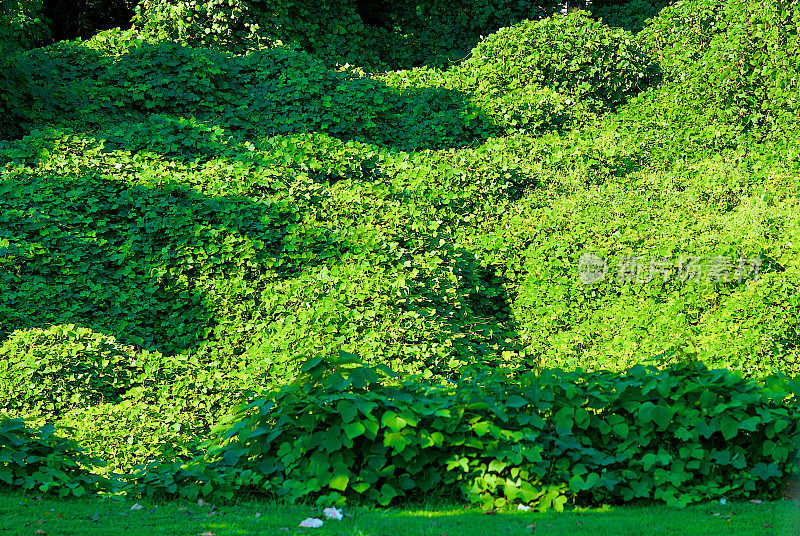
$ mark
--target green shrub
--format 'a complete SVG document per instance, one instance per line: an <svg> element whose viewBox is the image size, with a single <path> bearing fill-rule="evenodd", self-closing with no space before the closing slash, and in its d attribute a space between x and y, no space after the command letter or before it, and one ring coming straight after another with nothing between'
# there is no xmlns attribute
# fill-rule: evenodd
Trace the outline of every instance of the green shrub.
<svg viewBox="0 0 800 536"><path fill-rule="evenodd" d="M743 136L759 139L786 139L787 131L795 130L798 94L795 59L800 46L797 36L800 14L799 6L776 1L754 3L741 0L716 1L695 0L675 3L655 17L641 34L643 43L658 59L665 71L675 82L663 97L673 99L669 106L660 104L661 110L677 110L676 123L704 142L730 146L741 145Z"/></svg>
<svg viewBox="0 0 800 536"><path fill-rule="evenodd" d="M157 460L177 460L190 458L198 452L195 446L208 431L201 421L202 412L190 406L190 401L184 398L152 396L146 397L131 396L118 403L97 403L88 407L71 409L64 412L57 421L57 429L75 441L90 456L104 459L104 466L95 472L105 474L128 474L137 466ZM203 396L198 393L191 393L196 396Z"/></svg>
<svg viewBox="0 0 800 536"><path fill-rule="evenodd" d="M353 139L408 150L466 145L495 131L479 109L469 102L469 96L453 88L409 88L403 92L357 70L333 71L310 54L280 46L236 57L205 49L196 49L168 42L153 44L130 40L107 46L120 55L105 54L99 41L87 44L62 43L30 52L18 59L22 90L8 103L23 120L22 127L29 130L48 124L95 132L112 142L109 147L151 151L177 158L203 158L224 153L224 146L233 135L239 140L281 134L324 132L343 139Z"/></svg>
<svg viewBox="0 0 800 536"><path fill-rule="evenodd" d="M597 114L615 109L632 97L656 83L659 79L657 67L643 53L633 37L624 31L610 28L590 19L586 13L575 11L566 16L557 16L539 21L526 21L501 30L485 39L474 48L467 59L445 71L426 68L388 73L379 78L388 85L404 91L414 88L433 88L457 91L469 96L471 103L486 119L472 127L472 131L490 136L520 132L536 136L548 131L566 131L589 120Z"/></svg>
<svg viewBox="0 0 800 536"><path fill-rule="evenodd" d="M99 460L85 457L73 441L53 435L54 429L51 425L35 429L28 428L21 419L0 418L0 484L26 490L34 490L38 492L56 492L63 497L71 495L77 497L87 493L111 488L111 482L92 473L91 470L101 464Z"/></svg>
<svg viewBox="0 0 800 536"><path fill-rule="evenodd" d="M416 378L400 378L387 368L361 365L355 356L344 354L336 361L308 360L296 381L236 409L203 446L183 452L194 456L185 461L168 458L179 453L168 450L124 477L126 485L94 476L103 465L80 454L73 443L52 436L52 426L33 431L14 418L0 421L0 480L17 487L78 495L90 491L124 489L130 494L174 494L194 499L201 497L231 498L240 492L259 492L289 500L312 498L325 505L353 499L388 504L396 499L429 492L464 497L489 509L519 502L560 510L568 500L589 504L648 499L674 506L718 498L770 498L782 493L783 479L796 473L795 456L800 443L796 404L800 384L781 375L756 382L722 370L710 370L698 362L676 363L663 368L636 366L623 373L546 370L539 374L507 375L509 371L466 376L450 384L432 384ZM140 420L139 427L165 436L150 425L147 413L122 405L116 414L129 424L118 427L115 438L128 433L135 443L133 421ZM101 406L87 420L106 413ZM111 455L127 455L123 448Z"/></svg>
<svg viewBox="0 0 800 536"><path fill-rule="evenodd" d="M187 464L151 466L144 478L151 490L188 496L232 494L236 489L255 489L291 500L313 497L325 505L356 498L386 505L394 499L432 492L465 496L489 509L517 501L560 510L571 495L582 504L647 499L675 506L721 497L769 497L781 492L782 477L796 472L795 455L800 443L796 406L783 403L799 386L778 375L760 383L720 370L710 370L699 363L676 363L662 370L637 365L623 374L550 371L508 378L501 374L464 378L453 385L430 385L415 379L400 379L384 367L370 368L356 363L353 356L344 355L335 364L312 358L303 367L304 373L296 382L240 408L227 424L218 428L205 462L197 459Z"/></svg>
<svg viewBox="0 0 800 536"><path fill-rule="evenodd" d="M220 127L212 123L204 123L192 118L176 117L159 114L150 114L146 121L125 123L111 128L103 133L106 138L105 147L110 150L123 149L133 152L163 155L178 160L203 161L232 152L228 149L232 138Z"/></svg>
<svg viewBox="0 0 800 536"><path fill-rule="evenodd" d="M565 16L555 16L538 22L528 21L499 31L478 44L458 72L474 78L475 90L480 95L496 92L514 92L531 85L547 87L567 96L574 104L584 103L591 109L604 110L613 109L641 91L651 86L657 79L656 67L643 53L633 37L624 31L610 28L591 19L586 12L575 11Z"/></svg>
<svg viewBox="0 0 800 536"><path fill-rule="evenodd" d="M512 205L500 221L472 240L471 250L497 269L506 282L520 343L529 366L623 370L647 359L641 353L659 354L697 339L697 357L710 366L736 370L748 376L764 376L777 369L790 375L800 372L794 323L798 322L796 297L787 290L797 284L797 190L790 170L767 162L770 156L753 154L737 162L733 149L695 162L678 161L662 172L657 169L627 173L622 163L633 159L614 131L605 135L561 146L551 138L523 146L546 162L542 181L553 183L552 190L533 192ZM580 256L590 251L605 260L609 271L603 280L588 286L579 279ZM698 257L704 274L695 281L677 279L680 258ZM708 279L714 257L727 257L730 264L727 280ZM666 282L657 270L651 275L651 261L669 266ZM757 275L748 274L750 260L760 256L763 261ZM640 271L626 279L621 268L627 265ZM736 272L740 258L745 260L741 283Z"/></svg>
<svg viewBox="0 0 800 536"><path fill-rule="evenodd" d="M98 79L98 86L109 92L110 105L129 111L165 112L175 110L177 105L192 111L215 107L224 102L226 95L225 91L231 84L230 75L224 71L226 57L207 49L195 49L168 42L155 45L145 44L130 49L105 70Z"/></svg>
<svg viewBox="0 0 800 536"><path fill-rule="evenodd" d="M665 8L645 26L640 36L648 51L658 59L667 72L678 73L690 67L694 61L698 60L707 49L713 36L725 30L725 26L719 22L727 2L716 0L681 0L673 3Z"/></svg>
<svg viewBox="0 0 800 536"><path fill-rule="evenodd" d="M8 103L11 109L21 120L21 127L28 131L48 125L70 123L81 130L107 117L107 110L111 102L110 89L99 84L98 80L106 75L110 62L97 52L86 49L79 44L67 42L60 42L47 47L31 50L17 57L15 66L19 74L19 90Z"/></svg>

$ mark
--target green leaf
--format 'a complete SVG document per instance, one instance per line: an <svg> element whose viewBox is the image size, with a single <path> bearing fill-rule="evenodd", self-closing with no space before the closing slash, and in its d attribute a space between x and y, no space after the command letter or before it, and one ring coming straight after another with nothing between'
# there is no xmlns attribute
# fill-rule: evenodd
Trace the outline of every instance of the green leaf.
<svg viewBox="0 0 800 536"><path fill-rule="evenodd" d="M653 422L661 429L666 429L669 425L674 415L675 410L671 408L659 404L653 408L652 415Z"/></svg>
<svg viewBox="0 0 800 536"><path fill-rule="evenodd" d="M573 475L569 480L568 484L570 488L575 491L582 491L584 488L584 481L582 477L578 475Z"/></svg>
<svg viewBox="0 0 800 536"><path fill-rule="evenodd" d="M348 438L353 439L360 436L366 431L366 427L360 422L356 421L351 423L344 426L344 431Z"/></svg>
<svg viewBox="0 0 800 536"><path fill-rule="evenodd" d="M387 484L383 484L380 491L380 495L378 499L379 504L383 506L388 506L392 499L398 495L397 491L391 486Z"/></svg>
<svg viewBox="0 0 800 536"><path fill-rule="evenodd" d="M629 429L628 425L625 423L619 423L612 426L612 431L621 438L624 439L628 437Z"/></svg>
<svg viewBox="0 0 800 536"><path fill-rule="evenodd" d="M513 395L508 398L506 402L506 406L512 408L517 409L525 406L529 403L526 399L518 395Z"/></svg>
<svg viewBox="0 0 800 536"><path fill-rule="evenodd" d="M409 443L409 439L405 436L403 432L397 431L399 432L392 432L385 434L383 442L384 446L391 447L398 452L402 452Z"/></svg>
<svg viewBox="0 0 800 536"><path fill-rule="evenodd" d="M738 433L739 429L739 425L738 421L726 415L721 418L720 423L720 429L725 440L729 440L735 437Z"/></svg>
<svg viewBox="0 0 800 536"><path fill-rule="evenodd" d="M337 475L332 478L328 484L329 487L336 490L343 491L346 489L350 479L348 475Z"/></svg>
<svg viewBox="0 0 800 536"><path fill-rule="evenodd" d="M508 465L500 460L495 459L489 462L488 471L492 472L496 472L498 473L502 471Z"/></svg>
<svg viewBox="0 0 800 536"><path fill-rule="evenodd" d="M323 362L323 358L319 357L315 358L311 358L307 360L303 363L301 367L301 371L307 372L313 369Z"/></svg>
<svg viewBox="0 0 800 536"><path fill-rule="evenodd" d="M329 434L322 442L328 452L335 452L342 448L342 443L339 437L333 434Z"/></svg>
<svg viewBox="0 0 800 536"><path fill-rule="evenodd" d="M358 493L361 494L363 493L370 488L370 484L363 482L359 482L352 485L351 484L351 489L352 489Z"/></svg>
<svg viewBox="0 0 800 536"><path fill-rule="evenodd" d="M557 412L554 417L554 421L556 426L562 428L572 428L574 423L574 409L571 407L564 407Z"/></svg>
<svg viewBox="0 0 800 536"><path fill-rule="evenodd" d="M585 430L589 426L590 420L590 414L583 408L576 408L575 413L575 425L579 428Z"/></svg>
<svg viewBox="0 0 800 536"><path fill-rule="evenodd" d="M347 400L340 400L336 406L337 410L342 417L342 421L345 423L349 423L353 421L358 413L358 409L356 405L353 401Z"/></svg>
<svg viewBox="0 0 800 536"><path fill-rule="evenodd" d="M390 428L395 431L400 430L408 424L406 420L399 416L393 411L386 411L383 415L381 419L382 425Z"/></svg>

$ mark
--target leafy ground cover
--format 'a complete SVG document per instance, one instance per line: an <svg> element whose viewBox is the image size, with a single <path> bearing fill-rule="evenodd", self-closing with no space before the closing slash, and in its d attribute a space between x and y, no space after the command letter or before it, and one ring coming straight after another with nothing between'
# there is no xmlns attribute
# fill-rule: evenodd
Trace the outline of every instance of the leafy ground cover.
<svg viewBox="0 0 800 536"><path fill-rule="evenodd" d="M302 534L327 534L347 536L386 535L390 536L459 534L481 536L493 534L526 535L584 536L643 533L654 536L693 534L700 536L714 536L748 534L763 536L789 536L795 534L800 522L800 507L793 501L753 503L701 504L682 510L666 510L660 507L644 506L609 507L575 510L561 513L506 510L490 515L461 504L433 503L383 509L353 506L343 509L343 520L326 520L320 508L299 505L289 506L271 502L243 501L220 507L186 501L87 499L57 500L44 496L2 492L0 496L0 528L4 534L26 536L33 534L64 535L212 534L216 536ZM302 528L298 525L306 518L323 519L323 525L318 528Z"/></svg>
<svg viewBox="0 0 800 536"><path fill-rule="evenodd" d="M718 498L731 475L746 493L776 494L796 449L796 384L780 375L799 373L800 269L798 74L800 11L796 3L690 0L668 4L641 2L548 18L542 5L523 23L512 2L470 2L487 26L460 19L426 34L425 24L443 20L440 1L411 14L398 7L367 30L359 7L343 1L291 15L282 1L271 14L259 3L160 1L143 4L132 29L100 32L90 39L32 48L47 32L34 3L2 2L0 103L0 413L28 421L5 420L1 447L42 457L29 463L2 450L3 480L23 486L86 491L99 482L76 465L74 445L53 439L53 433L73 439L107 462L103 474L167 460L149 481L153 490L191 495L283 479L299 466L301 477L324 472L328 478L303 484L300 495L347 487L342 478L364 474L355 447L394 449L399 465L371 468L383 480L375 498L388 501L416 480L436 481L402 455L407 444L426 449L433 434L407 439L394 416L366 443L362 421L346 411L350 443L317 441L331 432L329 397L302 399L304 420L288 428L321 459L349 455L346 475L290 457L282 445L247 443L248 414L240 413L221 438L243 444L221 453L223 475L193 472L182 465L203 458L212 429L234 407L275 396L303 379L301 366L344 352L438 390L496 373L498 396L519 414L510 421L483 399L463 410L487 426L466 435L542 433L555 447L541 469L534 458L495 470L537 471L591 503L615 487L674 504ZM519 392L519 378L548 378L550 368L581 372L537 396ZM517 481L488 484L481 471L493 461L464 457L465 471L498 501ZM601 471L652 446L646 461L618 482ZM697 478L679 462L689 454L704 476L681 498L681 483ZM607 272L588 283L579 272L586 254ZM291 419L257 403L265 428ZM615 459L607 464L596 446L625 444ZM570 408L535 407L543 395ZM692 399L709 384L727 391ZM274 15L284 22L277 29L258 26ZM576 437L559 442L559 429L571 429ZM704 363L688 375L680 366L697 361ZM719 422L710 424L702 414L715 411ZM643 384L623 393L632 376ZM362 391L344 395L375 402ZM676 393L691 394L691 408Z"/></svg>

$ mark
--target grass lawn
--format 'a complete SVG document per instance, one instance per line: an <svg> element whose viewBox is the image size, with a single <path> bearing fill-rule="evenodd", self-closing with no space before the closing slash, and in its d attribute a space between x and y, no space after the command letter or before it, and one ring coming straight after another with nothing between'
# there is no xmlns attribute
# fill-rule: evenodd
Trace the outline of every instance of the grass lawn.
<svg viewBox="0 0 800 536"><path fill-rule="evenodd" d="M298 534L451 536L488 535L621 535L662 536L673 535L771 535L792 536L800 534L800 502L781 502L713 504L697 505L680 510L659 506L630 506L542 513L511 511L488 515L475 508L449 504L387 509L343 507L344 520L326 520L321 528L299 528L299 522L308 517L323 517L320 508L309 506L283 506L268 502L242 502L220 508L182 501L138 501L90 498L84 499L57 499L45 496L39 497L3 491L0 495L0 536L40 534L53 535L191 535L277 535ZM130 509L137 503L143 508Z"/></svg>

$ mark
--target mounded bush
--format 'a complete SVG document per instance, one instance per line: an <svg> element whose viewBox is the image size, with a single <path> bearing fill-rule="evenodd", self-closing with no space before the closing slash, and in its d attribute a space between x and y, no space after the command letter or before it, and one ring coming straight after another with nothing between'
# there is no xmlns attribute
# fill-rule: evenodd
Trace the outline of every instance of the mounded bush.
<svg viewBox="0 0 800 536"><path fill-rule="evenodd" d="M634 36L622 30L611 28L591 19L586 12L574 11L565 16L559 15L539 21L525 21L492 34L476 46L464 61L443 71L427 68L387 73L379 78L388 85L406 91L414 87L454 90L468 96L472 105L486 117L478 131L494 136L518 132L536 136L549 131L567 131L601 113L612 111L659 80L658 67L643 53Z"/></svg>
<svg viewBox="0 0 800 536"><path fill-rule="evenodd" d="M145 43L130 49L120 57L106 59L108 66L98 78L98 87L111 91L107 96L110 105L128 111L162 112L175 110L177 106L199 111L205 108L215 108L230 98L226 91L232 84L231 75L225 68L227 56L207 49L195 49L175 43L166 42L155 45ZM87 54L90 62L93 57Z"/></svg>
<svg viewBox="0 0 800 536"><path fill-rule="evenodd" d="M657 81L658 75L656 66L644 53L632 35L620 29L611 28L591 19L586 12L574 11L565 16L556 16L540 21L527 21L499 31L478 44L456 72L474 78L474 91L480 95L504 92L515 92L529 86L546 87L566 96L574 104L585 104L589 109L608 110L615 108Z"/></svg>
<svg viewBox="0 0 800 536"><path fill-rule="evenodd" d="M202 447L205 452L185 461L159 458L110 482L86 471L102 471L102 462L81 456L73 443L52 437L52 426L34 430L11 418L0 422L0 479L12 486L78 495L87 491L125 489L129 495L177 495L188 497L232 498L236 492L264 493L287 500L312 499L328 504L361 499L387 505L396 499L431 492L469 499L487 510L520 502L559 510L571 499L583 504L652 500L674 506L721 498L772 498L782 493L785 479L797 473L796 457L800 443L797 403L800 384L781 375L754 382L724 370L710 370L698 362L677 363L660 370L639 365L623 373L547 370L535 375L508 376L498 373L466 377L450 384L432 384L413 377L400 378L386 367L370 367L358 363L355 356L344 354L336 361L312 359L303 364L303 373L296 381L237 408Z"/></svg>
<svg viewBox="0 0 800 536"><path fill-rule="evenodd" d="M786 144L797 128L795 118L798 110L797 55L800 50L798 31L800 24L800 6L776 1L754 3L738 0L715 1L691 0L675 3L653 18L641 34L643 44L656 57L673 83L659 96L665 101L658 104L658 110L649 112L660 122L668 121L687 138L721 147L741 146L748 139L769 139Z"/></svg>
<svg viewBox="0 0 800 536"><path fill-rule="evenodd" d="M640 35L643 44L652 55L658 59L668 73L678 73L690 67L694 61L698 60L707 48L713 36L725 30L725 26L720 23L727 2L718 0L681 0L673 3L665 8L645 26Z"/></svg>
<svg viewBox="0 0 800 536"><path fill-rule="evenodd" d="M155 44L128 41L110 47L119 55L110 55L98 50L98 44L61 43L25 54L17 61L20 89L8 103L22 119L21 126L29 131L47 124L94 132L110 141L109 148L125 148L136 151L146 150L182 159L202 159L223 154L232 135L240 140L280 134L323 132L347 140L352 139L408 150L420 148L441 148L465 145L496 131L480 109L469 102L469 96L453 88L411 88L401 91L358 70L336 71L328 68L313 55L281 46L256 51L243 56L233 56L207 49L197 49L170 42Z"/></svg>
<svg viewBox="0 0 800 536"><path fill-rule="evenodd" d="M201 437L208 432L208 428L203 426L201 411L191 405L190 401L179 397L144 397L132 396L118 403L95 403L88 407L71 409L64 412L57 422L57 431L78 443L88 456L104 459L105 463L96 471L106 475L110 473L128 474L137 466L159 460L188 459L198 451L193 446L202 441Z"/></svg>
<svg viewBox="0 0 800 536"><path fill-rule="evenodd" d="M511 297L512 317L517 321L518 340L531 366L622 370L681 346L711 367L729 368L756 378L777 370L793 375L800 372L795 325L800 320L797 295L789 290L800 283L797 255L799 223L796 181L790 167L768 165L770 148L737 162L734 150L710 155L691 164L680 160L665 171L628 172L622 165L630 157L615 132L562 146L550 139L526 146L551 162L543 179L568 192L568 196L538 191L516 202L492 230L476 238L472 247L505 278ZM580 255L592 252L607 263L608 273L594 284L584 284L579 278ZM690 281L688 272L680 273L681 258L685 264L694 257L703 274ZM713 263L720 263L720 281L712 276ZM659 262L668 269L666 282L658 268ZM761 264L754 274L751 263L760 256Z"/></svg>

